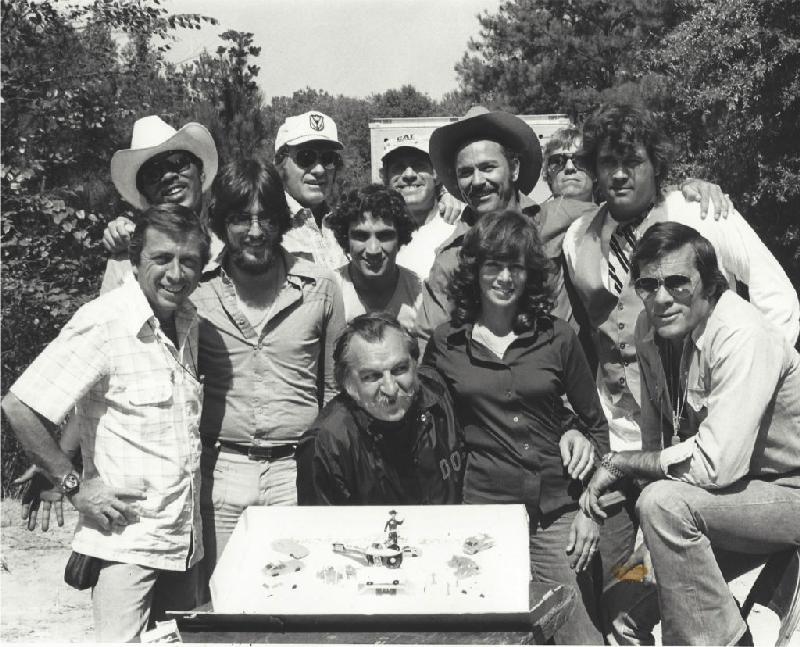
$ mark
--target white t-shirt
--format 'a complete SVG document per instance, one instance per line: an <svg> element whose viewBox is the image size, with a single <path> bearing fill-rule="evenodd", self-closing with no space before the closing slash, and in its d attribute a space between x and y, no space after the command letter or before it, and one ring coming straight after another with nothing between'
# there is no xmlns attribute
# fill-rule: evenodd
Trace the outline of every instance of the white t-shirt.
<svg viewBox="0 0 800 647"><path fill-rule="evenodd" d="M408 330L413 330L416 317L416 310L417 302L421 297L421 281L415 273L405 267L398 266L399 272L397 284L393 295L383 310L396 316L399 322ZM361 301L350 276L350 264L336 269L335 275L340 285L343 297L345 313L345 319L347 323L357 316L367 312L365 305Z"/></svg>
<svg viewBox="0 0 800 647"><path fill-rule="evenodd" d="M411 241L399 250L397 258L397 264L414 271L422 280L427 279L435 258L437 248L449 238L455 229L455 224L448 224L437 214L429 221L413 232Z"/></svg>

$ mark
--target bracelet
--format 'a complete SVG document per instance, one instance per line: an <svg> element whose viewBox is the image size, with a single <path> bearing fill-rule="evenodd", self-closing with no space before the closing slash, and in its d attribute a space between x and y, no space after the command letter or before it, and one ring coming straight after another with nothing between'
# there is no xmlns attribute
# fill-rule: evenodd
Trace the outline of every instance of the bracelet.
<svg viewBox="0 0 800 647"><path fill-rule="evenodd" d="M626 473L612 462L612 458L615 453L616 452L610 451L603 455L600 460L600 464L608 471L614 476L618 479L622 479L626 477Z"/></svg>

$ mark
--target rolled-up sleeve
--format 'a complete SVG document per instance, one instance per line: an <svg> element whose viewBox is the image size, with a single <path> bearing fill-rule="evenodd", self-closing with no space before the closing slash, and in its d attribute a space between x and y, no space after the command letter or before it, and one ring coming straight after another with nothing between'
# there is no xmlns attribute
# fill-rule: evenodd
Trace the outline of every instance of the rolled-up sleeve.
<svg viewBox="0 0 800 647"><path fill-rule="evenodd" d="M782 346L763 331L754 326L742 328L724 328L717 331L712 339L706 341L710 346L707 354L710 382L708 390L707 415L695 436L662 451L660 456L661 466L667 477L709 489L727 487L747 474L763 417L768 409L779 379L782 363Z"/></svg>

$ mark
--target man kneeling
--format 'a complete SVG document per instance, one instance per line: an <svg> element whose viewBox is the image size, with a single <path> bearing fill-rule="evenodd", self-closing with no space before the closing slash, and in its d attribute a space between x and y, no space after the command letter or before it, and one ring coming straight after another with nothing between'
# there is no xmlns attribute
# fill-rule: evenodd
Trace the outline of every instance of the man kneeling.
<svg viewBox="0 0 800 647"><path fill-rule="evenodd" d="M450 394L435 370L418 366L419 351L416 340L389 314L379 312L358 316L350 322L337 342L334 352L334 373L340 392L322 411L315 422L302 438L296 454L298 468L297 487L299 505L403 505L460 503L463 460L461 431L457 424Z"/></svg>
<svg viewBox="0 0 800 647"><path fill-rule="evenodd" d="M202 392L197 371L197 312L188 300L209 257L209 235L192 210L177 204L161 204L144 211L131 237L130 254L133 270L121 285L80 308L55 339L12 386L1 407L24 450L80 512L70 564L84 564L74 585L81 589L91 586L96 638L101 642L133 641L167 610L189 610L195 603L194 565L202 556L199 498L200 437L198 429ZM60 450L54 438L56 427L73 408L85 466L82 477L75 471L67 454Z"/></svg>
<svg viewBox="0 0 800 647"><path fill-rule="evenodd" d="M603 516L596 497L625 475L656 481L644 488L637 505L646 544L649 549L657 583L664 644L753 644L726 580L740 573L745 554L755 556L789 549L800 544L800 357L780 330L732 290L720 270L713 246L693 229L672 221L653 225L638 243L631 263L634 286L645 307L634 332L642 379L641 420L643 451L611 452L603 457L580 502L585 512Z"/></svg>

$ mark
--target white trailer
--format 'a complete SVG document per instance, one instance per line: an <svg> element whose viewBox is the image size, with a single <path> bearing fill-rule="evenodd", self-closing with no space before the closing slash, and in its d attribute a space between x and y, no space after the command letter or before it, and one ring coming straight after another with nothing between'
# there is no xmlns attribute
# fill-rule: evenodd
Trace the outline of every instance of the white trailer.
<svg viewBox="0 0 800 647"><path fill-rule="evenodd" d="M434 130L441 126L457 121L459 117L419 117L415 118L380 118L369 122L371 155L371 176L373 182L380 182L380 166L386 140L405 134L414 134L416 140L427 142ZM565 114L545 114L543 115L517 115L532 128L537 135L543 148L554 131L572 124ZM535 200L540 203L550 196L550 191L545 182L540 179L530 195Z"/></svg>

